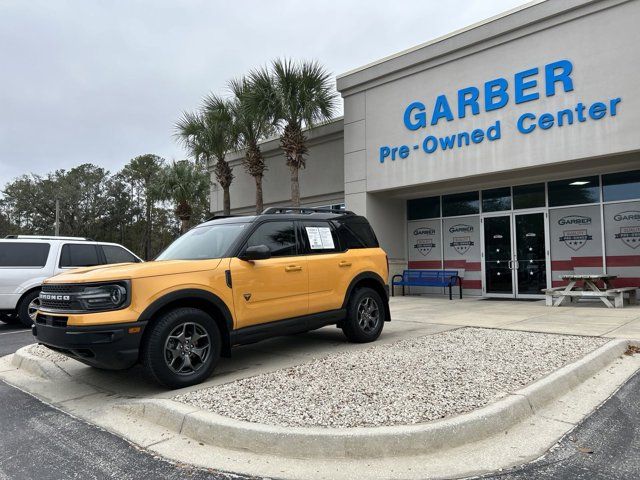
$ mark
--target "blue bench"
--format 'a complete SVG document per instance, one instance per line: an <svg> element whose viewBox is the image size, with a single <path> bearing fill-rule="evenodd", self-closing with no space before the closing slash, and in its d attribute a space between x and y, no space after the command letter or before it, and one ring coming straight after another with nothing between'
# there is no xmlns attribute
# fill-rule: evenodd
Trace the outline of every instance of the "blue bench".
<svg viewBox="0 0 640 480"><path fill-rule="evenodd" d="M419 270L412 269L408 270L404 270L402 275L394 275L392 278L392 296L394 296L394 286L402 286L402 295L405 296L405 286L419 286L424 287L431 286L448 287L450 300L452 299L452 286L458 285L460 298L462 298L462 280L457 270Z"/></svg>

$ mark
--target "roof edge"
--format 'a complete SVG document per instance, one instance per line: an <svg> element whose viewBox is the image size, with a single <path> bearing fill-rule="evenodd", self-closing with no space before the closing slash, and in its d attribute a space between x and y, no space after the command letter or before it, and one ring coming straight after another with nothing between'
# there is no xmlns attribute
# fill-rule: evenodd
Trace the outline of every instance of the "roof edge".
<svg viewBox="0 0 640 480"><path fill-rule="evenodd" d="M601 4L603 9L616 2L597 0L535 0L445 35L341 74L336 77L337 90L342 93L347 90L356 89L365 84L440 57L448 55L474 45L492 40L509 32L542 22L547 19L561 14L597 3Z"/></svg>

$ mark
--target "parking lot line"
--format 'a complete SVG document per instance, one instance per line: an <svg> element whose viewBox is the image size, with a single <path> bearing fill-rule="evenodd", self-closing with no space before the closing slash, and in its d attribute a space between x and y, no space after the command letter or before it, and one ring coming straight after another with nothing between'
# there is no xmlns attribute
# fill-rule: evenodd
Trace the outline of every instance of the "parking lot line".
<svg viewBox="0 0 640 480"><path fill-rule="evenodd" d="M4 332L0 333L0 335L16 334L21 333L27 333L31 334L31 331L29 330L19 330L17 331Z"/></svg>

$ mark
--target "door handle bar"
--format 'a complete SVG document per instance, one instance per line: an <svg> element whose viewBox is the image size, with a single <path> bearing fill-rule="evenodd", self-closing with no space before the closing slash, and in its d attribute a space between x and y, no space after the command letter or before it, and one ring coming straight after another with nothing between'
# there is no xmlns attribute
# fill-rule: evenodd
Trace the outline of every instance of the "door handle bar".
<svg viewBox="0 0 640 480"><path fill-rule="evenodd" d="M352 264L352 262L342 261L340 261L339 264L340 267L350 267Z"/></svg>
<svg viewBox="0 0 640 480"><path fill-rule="evenodd" d="M285 271L288 272L300 271L302 270L302 266L298 265L289 265L285 267Z"/></svg>

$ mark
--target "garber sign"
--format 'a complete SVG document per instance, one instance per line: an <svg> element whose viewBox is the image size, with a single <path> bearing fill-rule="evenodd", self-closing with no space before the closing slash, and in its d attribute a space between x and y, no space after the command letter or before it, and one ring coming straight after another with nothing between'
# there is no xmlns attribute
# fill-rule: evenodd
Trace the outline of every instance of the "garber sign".
<svg viewBox="0 0 640 480"><path fill-rule="evenodd" d="M515 73L510 83L506 78L497 78L486 81L482 87L471 86L460 89L452 100L442 93L430 105L420 101L413 101L405 108L403 119L405 127L412 132L464 118L468 115L475 115L501 109L511 103L519 104L539 100L541 96L550 97L575 90L572 77L573 65L570 60L559 60L548 64L541 68L536 67ZM444 151L489 141L499 140L502 136L501 119L486 127L449 134L442 136L426 135L417 143L392 146L384 145L379 147L379 160L382 164L386 160L407 159L413 151L421 151L427 154L432 154L440 149ZM608 115L612 117L617 115L621 98L617 97L603 102L595 102L589 105L579 102L572 108L563 109L553 113L546 112L539 114L528 112L522 113L515 121L518 132L525 135L533 132L537 129L545 130L585 122L589 119L598 121Z"/></svg>

